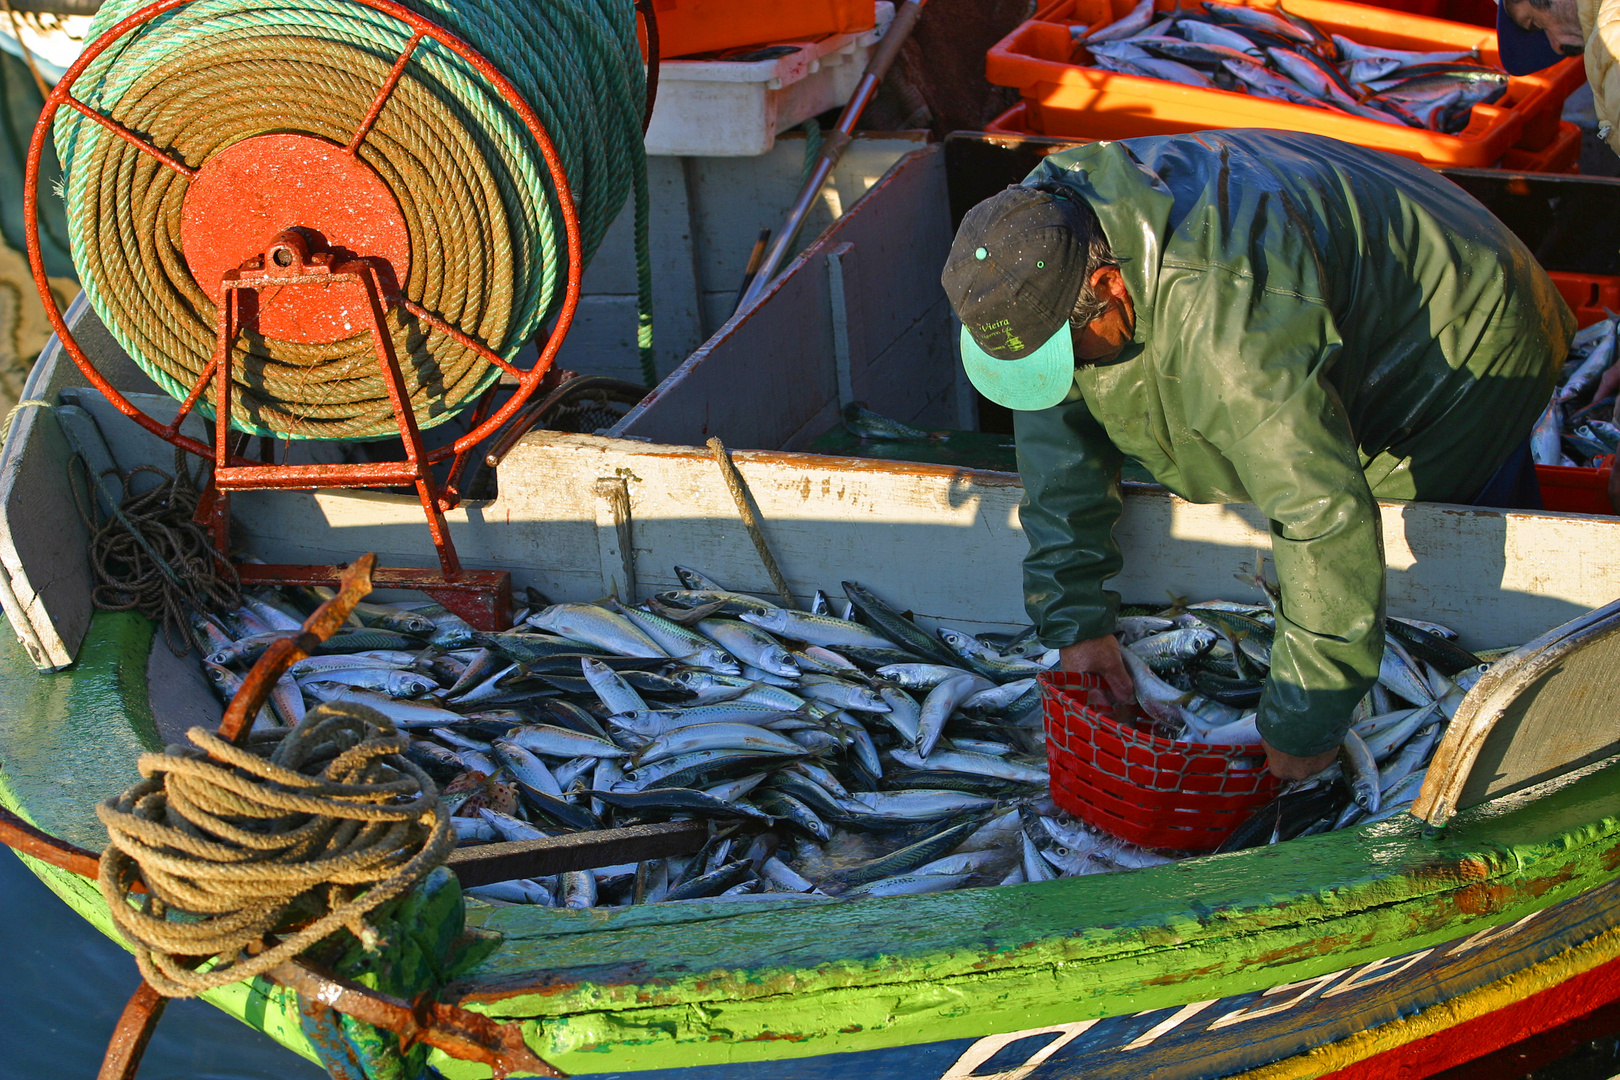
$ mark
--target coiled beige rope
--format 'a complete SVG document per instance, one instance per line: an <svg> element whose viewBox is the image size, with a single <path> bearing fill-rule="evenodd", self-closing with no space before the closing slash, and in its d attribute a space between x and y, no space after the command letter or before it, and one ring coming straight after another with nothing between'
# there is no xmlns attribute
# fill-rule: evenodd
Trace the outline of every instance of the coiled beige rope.
<svg viewBox="0 0 1620 1080"><path fill-rule="evenodd" d="M96 809L111 841L101 858L99 884L117 925L133 948L143 977L165 997L183 997L262 974L344 926L365 942L371 935L361 916L403 893L445 859L455 844L449 818L429 777L401 756L409 742L383 714L351 702L318 705L293 731L252 736L244 749L194 726L187 734L197 749L175 746L139 758L142 781ZM136 881L145 883L145 897L131 892Z"/></svg>

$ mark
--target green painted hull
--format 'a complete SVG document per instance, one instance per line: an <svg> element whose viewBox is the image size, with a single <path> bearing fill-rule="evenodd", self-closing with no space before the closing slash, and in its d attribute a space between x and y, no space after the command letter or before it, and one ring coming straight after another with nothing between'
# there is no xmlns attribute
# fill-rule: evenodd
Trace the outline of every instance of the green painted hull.
<svg viewBox="0 0 1620 1080"><path fill-rule="evenodd" d="M1583 897L1620 877L1620 766L1590 771L1534 799L1512 796L1463 815L1436 839L1406 818L1242 853L1191 860L1154 869L1003 888L843 903L686 904L585 912L471 905L470 921L505 934L507 944L457 989L464 1003L503 1018L524 1019L534 1049L566 1071L589 1073L762 1063L844 1052L852 1064L884 1050L936 1045L1242 995L1438 945ZM48 831L94 850L104 845L93 804L136 779L135 757L159 743L144 686L150 628L134 616L100 614L73 669L39 676L9 633L0 639L0 801ZM208 995L208 1000L309 1057L291 1002L277 992L239 985ZM111 925L93 883L33 862L34 872L87 919L107 933ZM452 1078L488 1072L442 1060Z"/></svg>

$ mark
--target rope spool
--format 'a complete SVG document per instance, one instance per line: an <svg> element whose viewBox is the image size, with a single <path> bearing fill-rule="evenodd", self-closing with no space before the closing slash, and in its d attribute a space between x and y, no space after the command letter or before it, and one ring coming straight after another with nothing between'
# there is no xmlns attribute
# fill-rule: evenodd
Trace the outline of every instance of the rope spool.
<svg viewBox="0 0 1620 1080"><path fill-rule="evenodd" d="M90 106L140 134L198 175L190 180L78 113L63 108L55 121L74 257L90 300L120 346L168 392L183 400L214 353L220 259L207 260L194 232L205 182L236 146L240 167L280 169L265 182L312 190L324 182L333 189L313 196L352 255L388 256L403 295L509 359L557 312L568 272L563 227L545 163L520 119L473 67L433 39L422 39L347 171L299 174L297 157L265 165L287 132L314 137L341 155L411 37L408 27L376 10L338 0L202 0L160 15L95 58L73 89ZM643 356L650 359L650 264L646 244L646 166L641 137L646 87L632 0L553 0L513 5L494 0L413 0L407 6L458 36L493 62L533 107L557 148L577 204L586 261L634 189ZM264 335L245 335L234 347L233 426L244 432L300 439L365 439L393 434L397 428L366 325L346 326L329 334L272 334L268 318ZM500 373L475 351L395 308L387 318L420 426L431 427L472 402ZM102 8L90 33L99 35L144 6L139 0L115 0ZM214 194L216 235L222 212L251 214L228 186ZM249 250L267 237L241 237Z"/></svg>
<svg viewBox="0 0 1620 1080"><path fill-rule="evenodd" d="M188 996L267 972L344 926L364 941L369 940L361 916L403 893L445 859L455 842L447 813L428 777L401 756L409 741L385 716L361 705L328 703L313 709L293 731L255 734L240 748L196 726L187 733L197 749L174 746L138 759L143 780L96 810L111 839L100 860L99 884L116 922L133 947L143 978L165 997ZM148 889L137 905L130 900L137 879Z"/></svg>

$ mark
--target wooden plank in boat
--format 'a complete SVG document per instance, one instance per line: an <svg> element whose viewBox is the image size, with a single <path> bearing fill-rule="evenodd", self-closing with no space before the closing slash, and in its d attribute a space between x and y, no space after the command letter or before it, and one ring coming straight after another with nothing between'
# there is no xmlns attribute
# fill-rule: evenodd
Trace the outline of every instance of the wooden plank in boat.
<svg viewBox="0 0 1620 1080"><path fill-rule="evenodd" d="M456 848L446 861L464 888L499 882L689 854L700 850L709 835L707 824L696 821L672 821L538 839Z"/></svg>
<svg viewBox="0 0 1620 1080"><path fill-rule="evenodd" d="M35 666L43 670L57 670L71 663L89 625L93 579L85 553L89 535L69 490L69 474L73 453L53 413L47 408L25 406L17 410L7 442L8 452L0 469L0 505L3 509L4 527L0 529L0 567L8 581L0 593L7 615Z"/></svg>
<svg viewBox="0 0 1620 1080"><path fill-rule="evenodd" d="M1432 824L1441 826L1458 811L1534 785L1620 753L1620 725L1615 722L1614 702L1620 698L1620 600L1536 638L1498 664L1478 682L1459 708L1439 748L1413 813Z"/></svg>

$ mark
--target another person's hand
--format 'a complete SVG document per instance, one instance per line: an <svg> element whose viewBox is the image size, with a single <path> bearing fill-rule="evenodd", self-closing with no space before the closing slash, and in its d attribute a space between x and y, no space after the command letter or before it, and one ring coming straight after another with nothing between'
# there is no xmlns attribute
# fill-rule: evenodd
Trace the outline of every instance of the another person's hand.
<svg viewBox="0 0 1620 1080"><path fill-rule="evenodd" d="M1285 753L1275 748L1268 742L1261 740L1267 755L1269 769L1272 774L1283 780L1300 780L1308 778L1328 767L1336 760L1338 752L1336 748L1309 757L1299 757Z"/></svg>
<svg viewBox="0 0 1620 1080"><path fill-rule="evenodd" d="M1615 394L1620 387L1620 360L1608 367L1601 377L1591 401L1600 402ZM1620 416L1620 404L1616 405L1615 415Z"/></svg>
<svg viewBox="0 0 1620 1080"><path fill-rule="evenodd" d="M1121 656L1121 645L1111 634L1069 645L1060 650L1059 669L1066 672L1097 675L1103 679L1110 699L1116 704L1134 702L1134 684Z"/></svg>

